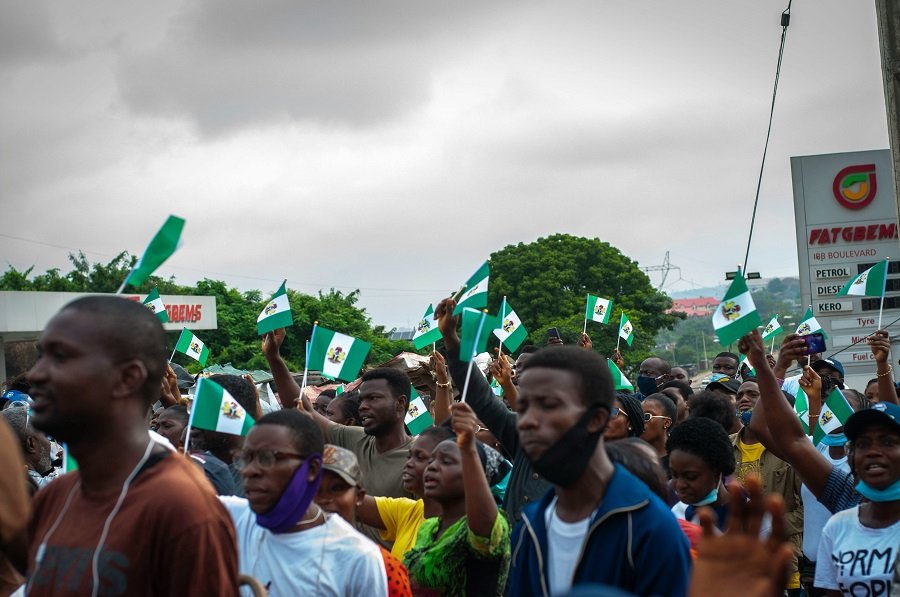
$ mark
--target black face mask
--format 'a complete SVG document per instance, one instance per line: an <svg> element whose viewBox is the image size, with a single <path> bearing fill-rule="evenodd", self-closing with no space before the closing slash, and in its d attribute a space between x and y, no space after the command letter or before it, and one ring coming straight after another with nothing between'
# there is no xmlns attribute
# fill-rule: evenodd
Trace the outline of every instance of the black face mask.
<svg viewBox="0 0 900 597"><path fill-rule="evenodd" d="M602 435L602 430L591 433L587 428L589 422L601 406L596 405L589 408L575 425L571 428L537 460L531 463L537 473L555 485L569 487L580 479L588 464Z"/></svg>

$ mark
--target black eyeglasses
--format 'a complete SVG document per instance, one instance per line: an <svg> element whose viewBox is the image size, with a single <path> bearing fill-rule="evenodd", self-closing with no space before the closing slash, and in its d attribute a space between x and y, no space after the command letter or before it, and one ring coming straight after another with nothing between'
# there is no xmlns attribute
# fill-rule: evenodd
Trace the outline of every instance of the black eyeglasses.
<svg viewBox="0 0 900 597"><path fill-rule="evenodd" d="M242 450L237 453L237 457L233 460L235 465L240 471L256 460L261 469L268 469L274 466L276 463L284 460L295 459L303 460L306 457L295 453L282 452L275 450L260 450L256 451L250 450Z"/></svg>

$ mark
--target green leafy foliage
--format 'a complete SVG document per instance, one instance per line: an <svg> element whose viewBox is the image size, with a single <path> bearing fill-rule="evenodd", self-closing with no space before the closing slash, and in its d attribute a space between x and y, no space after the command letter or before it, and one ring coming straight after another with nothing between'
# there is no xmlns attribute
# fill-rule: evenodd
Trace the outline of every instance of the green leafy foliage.
<svg viewBox="0 0 900 597"><path fill-rule="evenodd" d="M635 328L635 340L630 348L623 342L620 348L627 363L639 363L655 344L654 339L659 330L672 327L679 318L664 312L671 307L671 299L653 288L648 278L634 262L608 243L599 240L562 234L557 234L526 244L510 245L491 255L490 309L498 310L504 294L530 332L527 343L544 346L548 328L557 327L565 344L576 343L583 328L587 293L591 293L615 300L614 309L608 325L588 321L587 333L591 336L595 350L608 356L615 349L620 315L624 309Z"/></svg>

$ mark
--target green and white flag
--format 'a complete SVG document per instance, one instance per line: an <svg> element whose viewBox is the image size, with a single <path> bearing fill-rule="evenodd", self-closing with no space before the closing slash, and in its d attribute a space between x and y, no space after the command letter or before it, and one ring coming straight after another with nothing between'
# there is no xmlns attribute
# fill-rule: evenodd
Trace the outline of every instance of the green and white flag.
<svg viewBox="0 0 900 597"><path fill-rule="evenodd" d="M720 344L727 345L737 340L761 325L761 320L742 274L738 273L713 315L712 322Z"/></svg>
<svg viewBox="0 0 900 597"><path fill-rule="evenodd" d="M466 282L463 292L458 301L453 313L454 316L458 315L466 308L480 309L488 305L488 291L489 277L490 271L489 264L486 260L481 266Z"/></svg>
<svg viewBox="0 0 900 597"><path fill-rule="evenodd" d="M795 398L794 407L794 411L797 415L803 428L805 434L809 435L809 426L808 422L809 412L809 400L802 387L799 387Z"/></svg>
<svg viewBox="0 0 900 597"><path fill-rule="evenodd" d="M158 291L155 287L147 296L143 302L146 307L158 317L161 323L165 323L169 321L168 314Z"/></svg>
<svg viewBox="0 0 900 597"><path fill-rule="evenodd" d="M209 355L209 350L199 338L184 327L175 348L176 351L184 354L198 361L202 367L205 365Z"/></svg>
<svg viewBox="0 0 900 597"><path fill-rule="evenodd" d="M824 330L814 316L811 307L808 308L796 330L796 333L802 336L819 332L823 334L823 337L827 339L828 337Z"/></svg>
<svg viewBox="0 0 900 597"><path fill-rule="evenodd" d="M409 401L408 411L405 418L405 423L411 435L416 436L426 429L433 426L434 422L432 417L425 405L423 400L413 386L410 386Z"/></svg>
<svg viewBox="0 0 900 597"><path fill-rule="evenodd" d="M885 289L887 270L888 272L887 260L883 260L860 274L855 278L849 281L835 296L875 296L882 297Z"/></svg>
<svg viewBox="0 0 900 597"><path fill-rule="evenodd" d="M181 235L185 223L184 219L170 215L162 227L153 238L141 257L124 282L123 287L128 284L138 286L147 280L151 274L175 252L181 243Z"/></svg>
<svg viewBox="0 0 900 597"><path fill-rule="evenodd" d="M633 385L618 367L611 359L608 359L608 365L612 378L615 390L623 390L634 393L634 389Z"/></svg>
<svg viewBox="0 0 900 597"><path fill-rule="evenodd" d="M433 305L429 305L423 316L416 326L415 332L412 340L416 349L420 350L429 345L435 343L442 338L442 334L438 326L438 322L434 318L434 312Z"/></svg>
<svg viewBox="0 0 900 597"><path fill-rule="evenodd" d="M740 373L744 364L745 364L749 367L748 376L756 376L756 370L748 360L747 356L741 353L740 358L737 370L739 374Z"/></svg>
<svg viewBox="0 0 900 597"><path fill-rule="evenodd" d="M585 316L585 320L594 321L604 324L608 324L611 314L613 306L613 300L603 298L589 294L587 296L587 302Z"/></svg>
<svg viewBox="0 0 900 597"><path fill-rule="evenodd" d="M335 389L335 395L336 397L341 395L341 394L345 393L345 385L343 384L339 384Z"/></svg>
<svg viewBox="0 0 900 597"><path fill-rule="evenodd" d="M201 378L198 383L190 417L192 427L235 435L246 436L255 421L237 401L219 384L207 378Z"/></svg>
<svg viewBox="0 0 900 597"><path fill-rule="evenodd" d="M463 312L460 339L460 349L459 360L465 362L471 362L475 355L486 351L488 341L492 331L500 326L499 318L478 310L465 308Z"/></svg>
<svg viewBox="0 0 900 597"><path fill-rule="evenodd" d="M491 389L495 396L499 397L503 397L503 389L496 379L492 379L490 385Z"/></svg>
<svg viewBox="0 0 900 597"><path fill-rule="evenodd" d="M286 281L284 281L276 293L275 293L259 315L257 321L258 334L262 335L275 330L288 327L293 324L293 320L288 298L286 291Z"/></svg>
<svg viewBox="0 0 900 597"><path fill-rule="evenodd" d="M62 462L62 469L64 473L68 473L79 469L77 461L71 456L67 443L63 443L62 447L63 451Z"/></svg>
<svg viewBox="0 0 900 597"><path fill-rule="evenodd" d="M778 315L775 315L769 322L764 329L762 333L762 340L765 341L782 331L782 327L778 321Z"/></svg>
<svg viewBox="0 0 900 597"><path fill-rule="evenodd" d="M632 345L634 338L634 329L632 324L624 312L621 315L618 336L626 342L630 346Z"/></svg>
<svg viewBox="0 0 900 597"><path fill-rule="evenodd" d="M371 348L370 343L322 327L314 326L310 346L308 368L318 370L327 378L351 381L355 379Z"/></svg>
<svg viewBox="0 0 900 597"><path fill-rule="evenodd" d="M501 326L492 332L510 352L514 352L526 340L528 333L517 314L509 305L504 296L499 315Z"/></svg>
<svg viewBox="0 0 900 597"><path fill-rule="evenodd" d="M814 445L818 445L826 435L838 428L842 427L854 411L842 393L839 388L834 388L823 404L816 429L813 437Z"/></svg>

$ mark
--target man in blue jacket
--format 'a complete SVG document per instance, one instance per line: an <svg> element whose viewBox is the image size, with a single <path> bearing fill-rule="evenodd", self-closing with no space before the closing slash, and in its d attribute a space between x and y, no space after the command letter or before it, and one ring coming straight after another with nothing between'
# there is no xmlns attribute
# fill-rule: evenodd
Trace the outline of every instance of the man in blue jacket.
<svg viewBox="0 0 900 597"><path fill-rule="evenodd" d="M512 559L508 595L559 595L580 584L593 583L617 587L638 595L686 596L690 569L689 543L668 508L643 483L608 458L601 436L608 423L615 393L608 366L598 354L578 347L548 347L533 354L519 373L518 419L517 426L520 444L536 472L553 484L544 497L524 509L522 519L512 537Z"/></svg>

